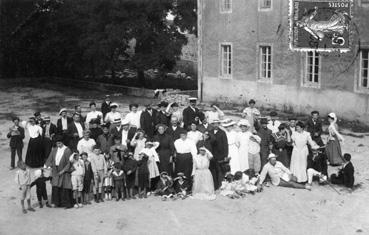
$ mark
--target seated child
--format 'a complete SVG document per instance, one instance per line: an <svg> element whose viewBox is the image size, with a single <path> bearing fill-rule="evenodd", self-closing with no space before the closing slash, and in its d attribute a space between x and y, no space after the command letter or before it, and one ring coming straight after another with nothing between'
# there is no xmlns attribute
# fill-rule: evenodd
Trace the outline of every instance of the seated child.
<svg viewBox="0 0 369 235"><path fill-rule="evenodd" d="M345 161L343 164L341 169L339 170L338 175L334 174L331 175L330 179L332 184L336 184L343 185L348 188L352 189L354 185L354 169L353 165L351 161L351 155L347 153L345 153L343 157L344 157Z"/></svg>
<svg viewBox="0 0 369 235"><path fill-rule="evenodd" d="M88 155L86 152L82 152L84 153L81 153L81 157L84 163L85 175L84 173L83 182L82 198L84 206L85 205L88 204L92 204L91 203L89 200L89 196L92 182L94 175L92 169L91 163L88 159Z"/></svg>
<svg viewBox="0 0 369 235"><path fill-rule="evenodd" d="M123 162L123 166L122 168L125 174L126 182L127 193L128 195L126 196L128 200L132 198L132 199L136 199L137 198L133 196L133 190L135 186L136 180L136 172L138 164L136 160L135 161L134 156L132 152L127 153L129 154L126 153L122 156L124 157Z"/></svg>
<svg viewBox="0 0 369 235"><path fill-rule="evenodd" d="M147 198L147 188L149 187L150 183L150 174L148 166L148 162L149 156L144 153L146 152L140 152L139 156L138 167L137 172L138 170L138 190L139 198L143 198L141 197Z"/></svg>
<svg viewBox="0 0 369 235"><path fill-rule="evenodd" d="M171 177L170 176L169 177L167 172L162 172L160 175L160 179L157 185L155 193L156 196L161 196L163 201L164 200L173 196L174 191L172 187L173 185L173 181Z"/></svg>
<svg viewBox="0 0 369 235"><path fill-rule="evenodd" d="M228 197L232 199L237 198L239 198L239 196L235 193L234 188L233 181L234 183L234 177L231 173L227 173L225 176L225 178L222 182L222 184L220 188L220 195Z"/></svg>
<svg viewBox="0 0 369 235"><path fill-rule="evenodd" d="M188 197L187 193L189 189L189 185L186 177L183 172L179 172L178 171L177 176L174 180L174 190L176 194L176 198L186 199Z"/></svg>
<svg viewBox="0 0 369 235"><path fill-rule="evenodd" d="M243 172L242 180L246 187L247 191L253 194L254 193L257 191L257 187L256 184L258 183L259 179L259 175L255 173L255 170L250 168L250 169L247 170Z"/></svg>
<svg viewBox="0 0 369 235"><path fill-rule="evenodd" d="M113 179L111 173L112 175L113 170L113 166L114 162L111 159L109 155L105 155L105 160L107 168L107 172L104 179L104 185L105 199L107 200L111 200L112 198L111 192L112 192L113 183Z"/></svg>
<svg viewBox="0 0 369 235"><path fill-rule="evenodd" d="M125 198L124 195L126 190L126 186L125 175L123 170L121 170L121 164L117 162L118 163L114 163L113 168L112 176L114 183L116 195L116 201L119 201L121 198L124 202ZM123 198L122 195L122 191L123 193Z"/></svg>
<svg viewBox="0 0 369 235"><path fill-rule="evenodd" d="M39 170L35 170L35 177L36 179L32 182L30 186L32 188L35 184L36 186L36 190L37 198L39 203L39 207L43 209L43 205L42 200L45 200L46 202L46 207L48 207L50 208L51 206L48 201L48 199L46 187L46 181L48 181L52 178L50 177L45 177L44 174L44 170L42 169L37 169Z"/></svg>
<svg viewBox="0 0 369 235"><path fill-rule="evenodd" d="M16 175L15 180L19 188L20 192L21 204L22 208L22 212L26 215L27 211L24 206L24 201L26 198L28 206L28 211L32 211L33 212L35 211L31 206L30 186L31 182L31 177L29 169L27 169L25 163L22 161L18 161L17 166L19 169L16 173Z"/></svg>
<svg viewBox="0 0 369 235"><path fill-rule="evenodd" d="M104 202L103 198L102 197L102 188L104 180L104 178L107 173L107 166L106 164L104 155L102 154L101 153L100 149L95 147L92 154L91 153L90 159L93 175L94 173L94 188L93 188L95 200L96 203L103 202Z"/></svg>
<svg viewBox="0 0 369 235"><path fill-rule="evenodd" d="M72 164L74 170L73 170L71 174L71 178L73 193L73 197L75 201L75 203L74 207L77 208L82 207L82 199L81 199L83 187L83 178L85 173L85 169L84 162L80 157L78 153L75 153L71 155L70 159L69 159Z"/></svg>

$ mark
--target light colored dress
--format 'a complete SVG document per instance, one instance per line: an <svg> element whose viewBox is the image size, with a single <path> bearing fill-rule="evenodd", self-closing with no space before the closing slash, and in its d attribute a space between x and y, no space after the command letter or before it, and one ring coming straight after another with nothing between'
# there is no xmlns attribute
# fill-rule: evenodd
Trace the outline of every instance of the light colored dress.
<svg viewBox="0 0 369 235"><path fill-rule="evenodd" d="M242 172L248 169L249 169L248 159L249 145L250 138L252 135L253 134L249 131L245 131L247 132L240 132L239 135L239 141L240 145L239 150L240 168L240 169Z"/></svg>
<svg viewBox="0 0 369 235"><path fill-rule="evenodd" d="M338 132L338 127L336 123L332 123L328 128L329 135L326 147L326 151L328 160L331 165L339 165L343 163L342 151L341 148L339 139L343 139L341 135Z"/></svg>
<svg viewBox="0 0 369 235"><path fill-rule="evenodd" d="M307 159L308 153L309 153L307 144L313 145L313 144L310 133L305 131L301 132L293 132L291 138L293 142L293 149L291 158L290 169L291 173L297 178L297 182L306 182L307 180Z"/></svg>
<svg viewBox="0 0 369 235"><path fill-rule="evenodd" d="M240 163L239 152L239 147L238 134L236 131L232 130L230 131L226 131L227 138L228 142L229 157L231 158L230 163L231 173L233 174L241 169Z"/></svg>
<svg viewBox="0 0 369 235"><path fill-rule="evenodd" d="M202 139L202 133L200 131L196 130L197 131L188 131L187 135L187 139L189 139L193 141L195 145Z"/></svg>
<svg viewBox="0 0 369 235"><path fill-rule="evenodd" d="M212 156L210 152L208 152L204 155L198 155L193 159L194 161L194 182L192 191L193 197L194 199L205 200L215 200L216 196L214 192L214 184L212 175L209 169L210 158L212 158Z"/></svg>
<svg viewBox="0 0 369 235"><path fill-rule="evenodd" d="M260 112L259 110L255 108L248 107L246 108L245 108L243 112L246 116L245 118L249 121L251 127L251 131L255 131L254 122L257 117L260 117Z"/></svg>
<svg viewBox="0 0 369 235"><path fill-rule="evenodd" d="M148 157L148 161L147 161L149 173L150 180L151 179L158 177L160 175L158 167L157 162L159 162L159 157L154 147L150 148L144 148L141 152L141 153L145 153Z"/></svg>
<svg viewBox="0 0 369 235"><path fill-rule="evenodd" d="M130 144L131 144L132 147L135 147L134 152L134 159L137 161L139 161L139 153L145 148L146 138L142 138L144 139L133 139Z"/></svg>

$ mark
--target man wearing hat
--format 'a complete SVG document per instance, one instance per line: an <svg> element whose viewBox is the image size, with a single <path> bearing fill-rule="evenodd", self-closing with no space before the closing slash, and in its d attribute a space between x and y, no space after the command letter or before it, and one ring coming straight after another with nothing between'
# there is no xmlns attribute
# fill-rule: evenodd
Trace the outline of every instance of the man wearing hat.
<svg viewBox="0 0 369 235"><path fill-rule="evenodd" d="M57 134L62 136L63 138L63 142L66 146L68 144L67 141L68 139L67 134L68 130L68 126L73 120L72 118L67 116L67 110L66 108L62 108L59 112L59 115L60 117L57 121Z"/></svg>
<svg viewBox="0 0 369 235"><path fill-rule="evenodd" d="M190 98L189 99L189 106L183 110L183 115L184 129L188 130L191 124L195 122L197 125L200 124L200 121L203 121L205 117L205 116L196 106L196 104L197 98L192 97Z"/></svg>
<svg viewBox="0 0 369 235"><path fill-rule="evenodd" d="M67 209L73 207L72 200L72 188L70 168L70 164L69 159L72 154L71 150L63 144L63 137L58 134L55 138L57 148L53 148L45 164L44 168L51 168L51 173L52 179L51 183L52 187L52 207L64 207Z"/></svg>
<svg viewBox="0 0 369 235"><path fill-rule="evenodd" d="M86 115L85 117L82 113L82 110L81 105L77 104L79 105L75 105L74 107L75 111L74 112L79 114L80 118L80 122L85 123L86 121Z"/></svg>
<svg viewBox="0 0 369 235"><path fill-rule="evenodd" d="M45 157L47 158L49 155L53 146L55 145L55 141L54 143L53 139L57 132L57 127L52 122L51 124L50 116L45 116L43 119L42 130L43 128L42 138L43 136L43 144Z"/></svg>
<svg viewBox="0 0 369 235"><path fill-rule="evenodd" d="M278 132L278 128L281 123L282 122L278 121L278 116L277 112L273 111L270 114L270 121L269 119L267 127L273 132L271 133L276 133Z"/></svg>
<svg viewBox="0 0 369 235"><path fill-rule="evenodd" d="M101 105L101 112L103 115L102 120L106 120L105 119L106 114L110 112L111 111L110 104L111 104L110 95L106 95L104 101Z"/></svg>
<svg viewBox="0 0 369 235"><path fill-rule="evenodd" d="M98 120L98 124L101 124L103 120L103 116L102 112L96 110L96 103L92 101L89 105L90 109L90 111L86 116L86 123L85 121L86 128L89 128L89 123L90 125L91 120L95 119Z"/></svg>
<svg viewBox="0 0 369 235"><path fill-rule="evenodd" d="M163 101L158 104L159 109L157 113L156 122L156 124L163 124L167 126L169 125L170 118L170 114L167 113L166 110L168 103L164 101Z"/></svg>
<svg viewBox="0 0 369 235"><path fill-rule="evenodd" d="M121 117L121 113L117 111L117 109L119 105L116 103L111 103L110 105L111 111L108 113L106 115L104 119L105 123L110 123L114 122L115 119L123 118Z"/></svg>
<svg viewBox="0 0 369 235"><path fill-rule="evenodd" d="M210 133L209 131L209 133L212 139L213 138L212 146L213 152L213 157L210 161L210 165L209 168L213 176L215 190L217 190L220 186L226 172L224 167L221 167L227 164L226 160L228 157L229 152L228 145L228 140L226 134L223 130L219 128L220 124L220 120L213 120L212 124L214 128Z"/></svg>
<svg viewBox="0 0 369 235"><path fill-rule="evenodd" d="M24 145L23 144L23 140L25 137L25 133L24 128L19 125L19 118L14 116L13 121L13 126L9 128L9 133L7 134L7 138L11 138L10 139L11 159L10 170L13 170L15 167L15 156L17 153L18 157L18 161L22 161L22 150Z"/></svg>
<svg viewBox="0 0 369 235"><path fill-rule="evenodd" d="M261 138L260 145L260 151L261 163L261 167L262 167L266 164L268 160L267 161L268 156L271 151L272 147L272 131L269 129L267 127L268 122L266 118L262 118L260 121L261 125L260 129L258 130L257 135Z"/></svg>
<svg viewBox="0 0 369 235"><path fill-rule="evenodd" d="M36 125L42 126L43 122L42 124L43 120L41 116L41 113L37 111L37 112L34 113L34 116L36 121Z"/></svg>
<svg viewBox="0 0 369 235"><path fill-rule="evenodd" d="M275 154L271 153L268 157L268 162L263 168L260 174L260 179L258 185L258 189L260 190L265 179L268 174L271 180L271 181L274 186L288 187L292 188L305 189L305 186L297 183L291 180L292 176L292 174L289 169L285 167L282 163L276 160L277 156Z"/></svg>
<svg viewBox="0 0 369 235"><path fill-rule="evenodd" d="M312 153L310 155L309 153L307 171L308 181L306 187L309 189L311 189L313 178L317 176L319 177L319 182L322 183L326 181L327 179L328 172L327 171L328 167L327 162L327 157L322 148L314 142L314 146L311 146Z"/></svg>
<svg viewBox="0 0 369 235"><path fill-rule="evenodd" d="M96 141L99 135L101 135L103 132L99 125L100 125L100 120L98 119L92 119L90 120L89 129L91 133L90 132L90 137ZM88 129L87 127L86 129Z"/></svg>
<svg viewBox="0 0 369 235"><path fill-rule="evenodd" d="M73 120L68 126L68 147L73 151L77 150L77 145L79 141L83 136L83 132L85 128L83 123L80 122L80 116L78 113L74 113L73 116Z"/></svg>
<svg viewBox="0 0 369 235"><path fill-rule="evenodd" d="M173 116L171 117L170 126L167 128L166 133L171 136L173 141L174 141L180 138L180 133L185 130L179 126L179 121L177 117L175 116Z"/></svg>
<svg viewBox="0 0 369 235"><path fill-rule="evenodd" d="M143 129L148 137L149 139L153 138L155 129L157 122L156 117L157 119L157 110L153 109L151 104L147 104L149 105L146 105L146 109L141 113L140 119L140 123L141 129Z"/></svg>
<svg viewBox="0 0 369 235"><path fill-rule="evenodd" d="M211 124L208 123L208 118L204 118L201 124L198 125L197 128L201 133L203 133L207 131L207 132L211 132L214 128Z"/></svg>
<svg viewBox="0 0 369 235"><path fill-rule="evenodd" d="M117 126L112 129L111 130L111 137L113 141L115 139L113 138L119 137L121 140L121 144L126 147L129 151L133 151L133 148L130 143L136 132L137 128L135 127L130 127L128 120L125 119L121 121L121 125L119 126ZM110 142L111 146L115 143Z"/></svg>

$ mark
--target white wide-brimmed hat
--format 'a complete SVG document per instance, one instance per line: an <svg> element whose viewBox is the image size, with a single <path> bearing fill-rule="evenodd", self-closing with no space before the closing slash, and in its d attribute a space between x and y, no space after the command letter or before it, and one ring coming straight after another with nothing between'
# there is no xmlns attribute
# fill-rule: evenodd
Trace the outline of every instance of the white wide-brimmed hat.
<svg viewBox="0 0 369 235"><path fill-rule="evenodd" d="M242 119L238 122L238 126L245 126L250 127L251 126L248 120L244 119Z"/></svg>

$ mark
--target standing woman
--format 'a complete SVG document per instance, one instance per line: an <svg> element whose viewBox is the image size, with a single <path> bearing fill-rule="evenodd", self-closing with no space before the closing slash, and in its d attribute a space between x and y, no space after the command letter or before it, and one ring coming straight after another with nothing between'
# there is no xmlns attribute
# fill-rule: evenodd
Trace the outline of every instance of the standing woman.
<svg viewBox="0 0 369 235"><path fill-rule="evenodd" d="M306 145L310 144L310 146L314 146L311 136L309 132L304 131L304 129L305 125L300 121L299 120L296 124L296 131L294 132L293 133L291 137L293 145L293 149L291 159L290 169L293 175L297 178L297 182L299 183L306 182L307 180L307 157L309 153L308 146Z"/></svg>
<svg viewBox="0 0 369 235"><path fill-rule="evenodd" d="M156 150L159 156L160 161L159 163L159 167L160 173L165 172L167 172L169 176L173 176L173 164L174 146L174 142L172 138L169 134L165 133L167 126L163 124L158 124L157 129L158 133L154 138L154 142L157 142L158 146Z"/></svg>
<svg viewBox="0 0 369 235"><path fill-rule="evenodd" d="M330 124L328 128L329 135L327 140L326 151L329 163L333 166L341 165L343 163L343 159L341 150L340 141L344 141L344 138L340 135L338 131L337 118L335 113L330 113L328 116L328 120Z"/></svg>
<svg viewBox="0 0 369 235"><path fill-rule="evenodd" d="M222 126L227 130L225 131L228 141L228 155L230 158L230 165L231 173L233 174L236 172L241 170L240 160L239 155L239 150L240 144L238 138L238 134L234 129L235 122L232 121L228 123L224 123Z"/></svg>
<svg viewBox="0 0 369 235"><path fill-rule="evenodd" d="M33 168L42 167L44 164L45 160L43 144L42 137L42 132L43 132L42 128L38 125L36 125L36 121L34 117L31 117L27 123L26 128L28 132L30 137L26 155L26 159L25 161L26 165Z"/></svg>
<svg viewBox="0 0 369 235"><path fill-rule="evenodd" d="M187 134L187 138L193 141L195 145L202 139L202 134L201 132L197 130L197 126L196 123L192 123L190 127L190 129Z"/></svg>
<svg viewBox="0 0 369 235"><path fill-rule="evenodd" d="M289 168L290 161L288 153L288 148L291 144L291 138L289 132L286 128L285 124L281 124L278 128L278 132L272 134L272 152L277 156L277 160L282 163L285 167Z"/></svg>
<svg viewBox="0 0 369 235"><path fill-rule="evenodd" d="M251 128L249 121L245 119L241 119L243 120L240 120L239 125L241 129L241 131L239 134L239 139L240 145L239 149L240 167L240 171L242 171L242 172L248 169L249 169L248 158L249 147L250 137L253 135L251 131L250 132Z"/></svg>

